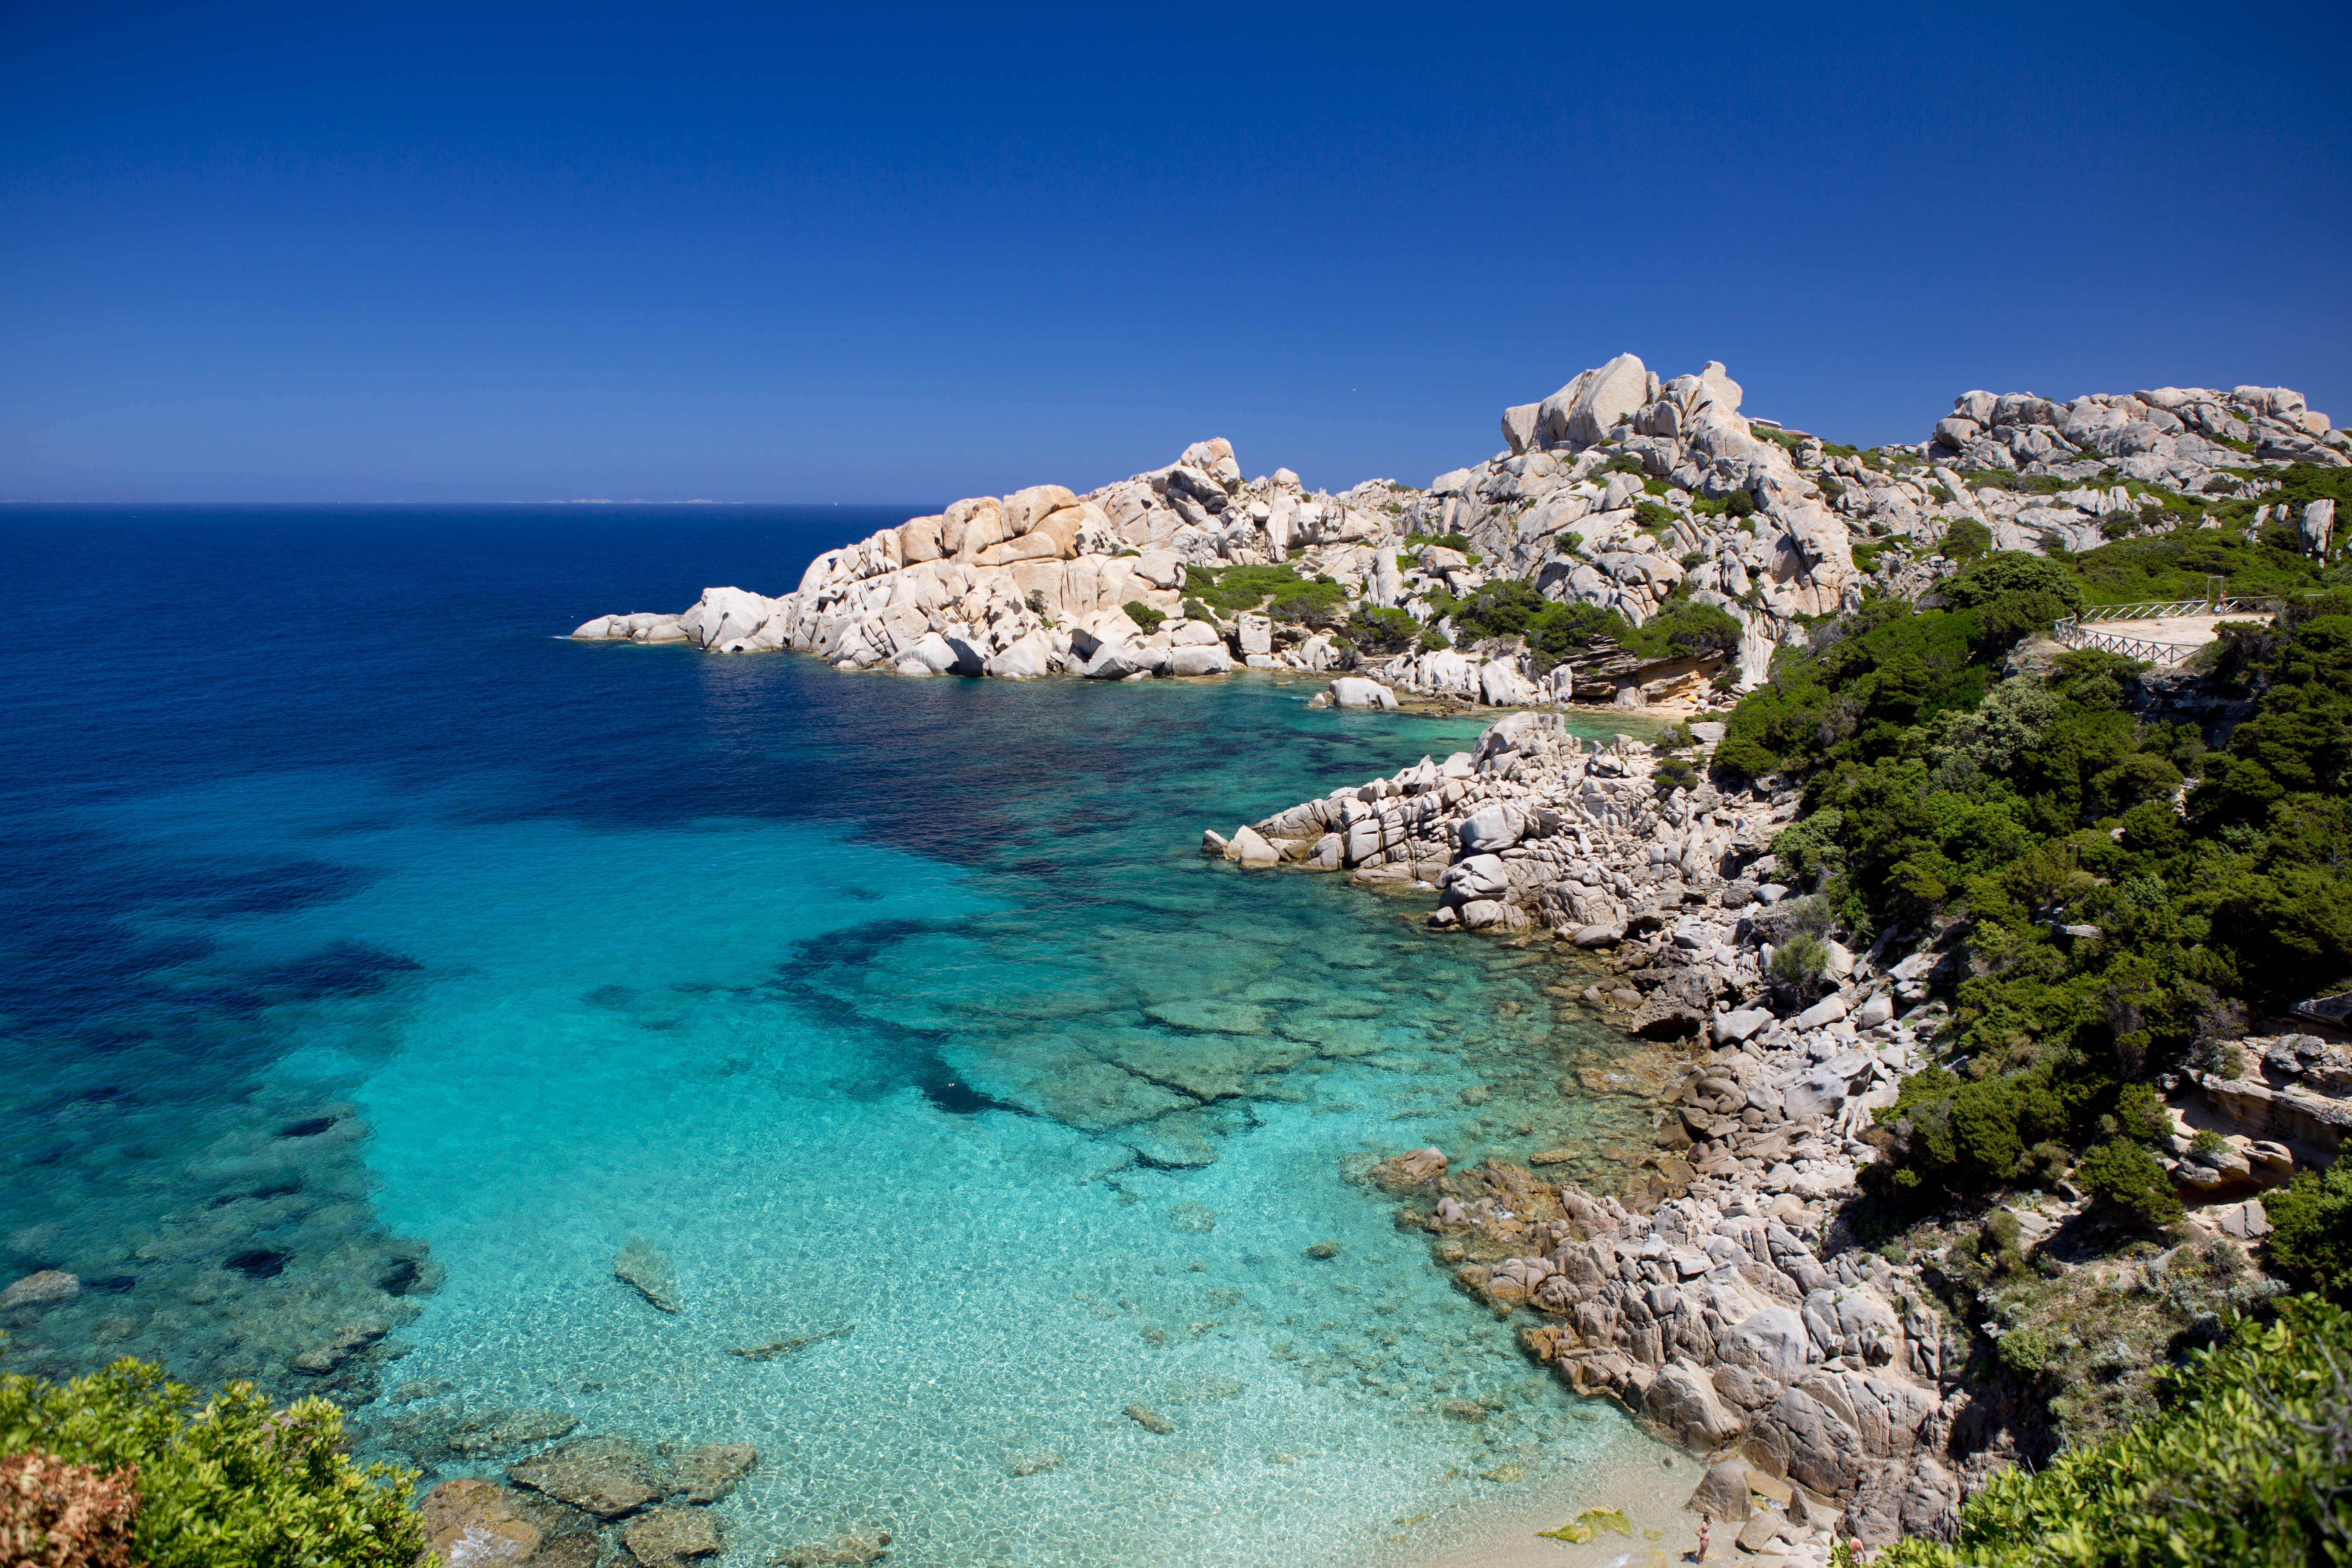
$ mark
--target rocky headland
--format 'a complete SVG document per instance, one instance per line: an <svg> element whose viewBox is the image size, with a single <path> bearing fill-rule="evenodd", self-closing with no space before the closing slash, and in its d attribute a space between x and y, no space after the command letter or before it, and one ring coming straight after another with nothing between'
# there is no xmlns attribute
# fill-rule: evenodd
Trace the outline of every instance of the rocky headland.
<svg viewBox="0 0 2352 1568"><path fill-rule="evenodd" d="M1173 464L1080 494L1054 483L957 503L816 558L794 590L773 598L736 587L709 588L685 612L600 615L570 634L578 640L687 644L711 653L797 650L848 668L1021 679L1059 674L1113 679L1220 675L1240 667L1351 674L1409 698L1513 708L1569 701L1701 707L1762 679L1776 647L1874 591L1917 596L1949 568L1936 550L1956 523L1986 529L1996 548L2064 549L2170 525L2179 497L2247 497L2275 484L2264 471L2291 464L2352 465L2352 442L2288 388L2163 389L2055 402L2029 394L1965 393L1922 442L1861 451L1739 412L1745 393L1718 362L1665 381L1630 353L1580 374L1548 398L1504 411L1502 451L1418 487L1372 479L1338 494L1307 490L1290 469L1247 480L1227 440L1195 442ZM1643 648L1589 623L1567 640L1529 634L1526 599L1480 591L1516 583L1540 604L1589 607L1636 633L1681 605L1720 613L1720 633L1668 637ZM1341 701L1384 701L1360 687Z"/></svg>
<svg viewBox="0 0 2352 1568"><path fill-rule="evenodd" d="M1607 1195L1543 1178L1563 1150L1456 1171L1434 1147L1394 1156L1370 1173L1465 1289L1502 1314L1528 1313L1524 1349L1580 1391L1611 1394L1661 1434L1712 1462L1690 1505L1736 1528L1746 1549L1822 1563L1835 1531L1874 1545L1907 1534L1949 1537L1965 1485L2039 1451L2030 1413L1976 1356L1981 1331L1952 1312L1966 1270L1937 1253L1897 1261L1867 1247L1848 1218L1864 1171L1909 1131L1879 1122L1905 1078L1928 1066L1972 957L1963 932L1890 930L1860 953L1837 942L1823 902L1784 882L1771 844L1801 809L1798 790L1709 784L1705 764L1723 726L1693 724L1689 761L1632 737L1580 742L1554 717L1519 711L1489 727L1472 750L1340 789L1202 844L1238 866L1343 871L1362 885L1436 891L1428 924L1601 951L1612 975L1585 990L1583 1001L1673 1051L1681 1083L1656 1111L1654 1145ZM2257 1194L2329 1163L2352 1117L2352 1050L2288 1027L2240 1039L2235 1073L2188 1074L2172 1094L2169 1177L2191 1206L2161 1261L2217 1243L2225 1258L2270 1229ZM2086 1194L2062 1182L2047 1198L1995 1211L2009 1245L2033 1243L2101 1217ZM1818 972L1774 964L1780 950L1811 941ZM2240 1295L2280 1289L2255 1272Z"/></svg>

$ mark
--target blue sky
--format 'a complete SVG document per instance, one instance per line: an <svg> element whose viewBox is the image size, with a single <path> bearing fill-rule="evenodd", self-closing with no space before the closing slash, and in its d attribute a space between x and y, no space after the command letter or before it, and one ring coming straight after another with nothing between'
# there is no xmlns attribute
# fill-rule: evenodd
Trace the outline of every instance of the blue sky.
<svg viewBox="0 0 2352 1568"><path fill-rule="evenodd" d="M1191 439L1227 435L1253 474L1284 464L1334 488L1378 473L1414 481L1495 450L1498 413L1625 349L1670 375L1723 358L1759 414L1862 443L1917 438L1969 387L2065 395L2163 384L2288 384L2352 423L2352 182L2345 142L2352 6L2000 6L1106 7L1020 13L977 7L40 6L6 0L0 36L0 493L131 492L156 498L927 500L1055 479L1082 488L1168 461Z"/></svg>

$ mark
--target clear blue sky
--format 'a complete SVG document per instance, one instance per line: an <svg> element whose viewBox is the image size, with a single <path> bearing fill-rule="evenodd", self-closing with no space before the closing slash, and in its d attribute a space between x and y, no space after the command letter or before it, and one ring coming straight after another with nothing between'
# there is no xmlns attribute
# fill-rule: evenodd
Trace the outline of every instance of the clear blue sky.
<svg viewBox="0 0 2352 1568"><path fill-rule="evenodd" d="M1334 488L1378 473L1414 481L1495 450L1498 413L1625 349L1670 375L1723 358L1759 413L1857 442L1919 439L1961 390L2126 391L2158 384L2286 384L2352 423L2352 187L2346 153L2352 5L1737 5L1075 8L1062 15L982 6L38 5L5 0L0 43L0 493L127 491L156 498L925 500L1055 479L1082 488L1169 461L1188 440L1227 435L1252 474L1286 464Z"/></svg>

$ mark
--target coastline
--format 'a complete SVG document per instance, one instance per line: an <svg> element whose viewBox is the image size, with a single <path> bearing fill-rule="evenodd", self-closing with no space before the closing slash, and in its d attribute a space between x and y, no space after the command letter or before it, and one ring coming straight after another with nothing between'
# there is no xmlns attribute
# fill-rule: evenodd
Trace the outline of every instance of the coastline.
<svg viewBox="0 0 2352 1568"><path fill-rule="evenodd" d="M1398 1557L1395 1568L1659 1568L1685 1562L1696 1548L1696 1517L1684 1506L1693 1464L1662 1447L1658 1458L1632 1459L1595 1474L1574 1477L1539 1499L1475 1503L1430 1524L1425 1534ZM1579 1543L1543 1536L1593 1507L1622 1511L1631 1530L1600 1529L1591 1542ZM1733 1555L1727 1540L1717 1543L1707 1561L1719 1563Z"/></svg>
<svg viewBox="0 0 2352 1568"><path fill-rule="evenodd" d="M1941 1019L1918 980L1935 960L1820 942L1823 968L1795 1001L1773 978L1772 952L1804 933L1807 900L1774 881L1770 840L1796 808L1792 796L1718 790L1700 781L1717 729L1701 725L1699 769L1674 775L1643 742L1582 742L1557 717L1519 712L1492 724L1471 751L1339 790L1202 844L1239 867L1346 871L1356 883L1440 887L1428 925L1605 954L1583 1003L1679 1063L1651 1147L1609 1196L1545 1178L1559 1150L1462 1168L1435 1148L1396 1154L1370 1173L1465 1292L1521 1322L1522 1349L1580 1393L1606 1393L1655 1432L1712 1467L1685 1495L1725 1526L1809 1562L1824 1561L1833 1531L1876 1545L1903 1531L1940 1529L1958 1507L1961 1480L1937 1460L1971 1397L1916 1270L1829 1245L1837 1210L1876 1152L1864 1137ZM1483 1549L1515 1561L1498 1536Z"/></svg>

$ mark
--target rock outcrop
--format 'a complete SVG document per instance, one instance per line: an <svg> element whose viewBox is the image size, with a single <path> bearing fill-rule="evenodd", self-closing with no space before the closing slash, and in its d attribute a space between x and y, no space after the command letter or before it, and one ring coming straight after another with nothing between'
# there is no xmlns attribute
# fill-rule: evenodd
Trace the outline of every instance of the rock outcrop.
<svg viewBox="0 0 2352 1568"><path fill-rule="evenodd" d="M1376 555L1402 539L1391 515L1375 510L1390 488L1379 481L1340 498L1306 491L1289 469L1244 482L1229 442L1218 438L1190 446L1174 464L1079 496L1061 485L1036 485L1005 497L972 497L815 559L794 591L773 599L736 588L710 588L684 614L601 616L573 631L574 639L686 643L712 653L799 650L849 668L884 668L903 675L958 674L1022 679L1057 672L1104 679L1223 674L1251 660L1274 665L1272 623L1254 613L1222 617L1200 605L1188 616L1184 591L1187 566L1270 565L1304 551L1307 567L1351 569L1358 590L1381 576ZM1293 668L1318 668L1334 656L1324 647L1288 660Z"/></svg>
<svg viewBox="0 0 2352 1568"><path fill-rule="evenodd" d="M1953 568L1937 552L1955 524L1982 525L1999 549L2084 549L2178 517L2168 500L2259 496L2277 483L2263 470L2295 463L2352 464L2352 440L2288 388L2166 389L2055 403L2026 394L1965 393L1925 442L1860 452L1742 412L1743 390L1718 361L1664 381L1630 353L1580 374L1548 398L1505 411L1503 451L1437 477L1425 492L1376 479L1339 495L1307 491L1290 469L1246 481L1228 441L1196 442L1169 466L1081 494L1056 484L965 500L816 558L793 591L773 598L733 587L709 589L685 613L598 616L571 634L579 640L688 644L709 652L803 651L851 669L1026 679L1057 673L1107 679L1207 676L1245 667L1353 674L1417 700L1499 707L1716 700L1709 688L1726 664L1741 689L1764 679L1775 647L1803 637L1807 620L1853 607L1868 587L1916 598ZM1523 636L1473 637L1453 622L1457 603L1504 579L1530 585L1546 600L1609 609L1641 628L1678 598L1719 610L1741 628L1737 649L1647 661L1603 641L1569 658L1537 657ZM1339 594L1218 609L1188 589L1188 572L1281 565ZM1365 610L1402 610L1422 645L1399 653L1395 626L1367 643L1357 617ZM2307 548L2327 548L2334 508L2323 502L2297 518Z"/></svg>
<svg viewBox="0 0 2352 1568"><path fill-rule="evenodd" d="M727 1545L719 1517L707 1506L729 1496L758 1463L757 1450L746 1442L678 1450L671 1443L650 1444L625 1436L601 1434L535 1454L507 1468L508 1486L482 1477L442 1481L420 1499L419 1510L430 1546L450 1568L584 1568L616 1562L654 1568L688 1564L717 1556ZM474 1422L471 1427L493 1431L513 1426L514 1422Z"/></svg>
<svg viewBox="0 0 2352 1568"><path fill-rule="evenodd" d="M1412 1200L1405 1217L1429 1230L1461 1287L1498 1310L1538 1314L1522 1344L1578 1389L1611 1394L1663 1433L1702 1455L1730 1455L1788 1494L1758 1528L1823 1545L1807 1513L1843 1515L1843 1527L1866 1543L1951 1528L1963 1482L2014 1457L2007 1412L1965 1377L1969 1330L1945 1321L1919 1267L1825 1243L1863 1169L1898 1147L1909 1124L1877 1122L1948 1018L1930 992L1965 972L1966 952L1928 942L1908 952L1897 930L1860 953L1818 936L1831 923L1815 900L1776 880L1772 838L1797 813L1796 793L1724 792L1698 781L1661 788L1652 747L1624 737L1598 745L1575 739L1556 716L1517 712L1491 726L1470 750L1297 805L1217 842L1230 859L1244 835L1282 864L1437 889L1431 926L1552 940L1609 954L1582 999L1629 1031L1677 1046L1687 1074L1658 1118L1654 1142L1617 1196L1601 1198L1498 1162L1459 1173L1436 1148L1402 1152L1370 1168L1370 1184ZM2247 1241L2267 1226L2255 1194L2333 1159L2352 1120L2352 1054L2313 1035L2247 1037L2228 1052L2230 1072L2196 1074L2177 1098L2170 1172L2196 1234ZM1801 931L1820 942L1816 973L1776 975L1773 955ZM1719 725L1691 726L1702 747L1721 740Z"/></svg>

